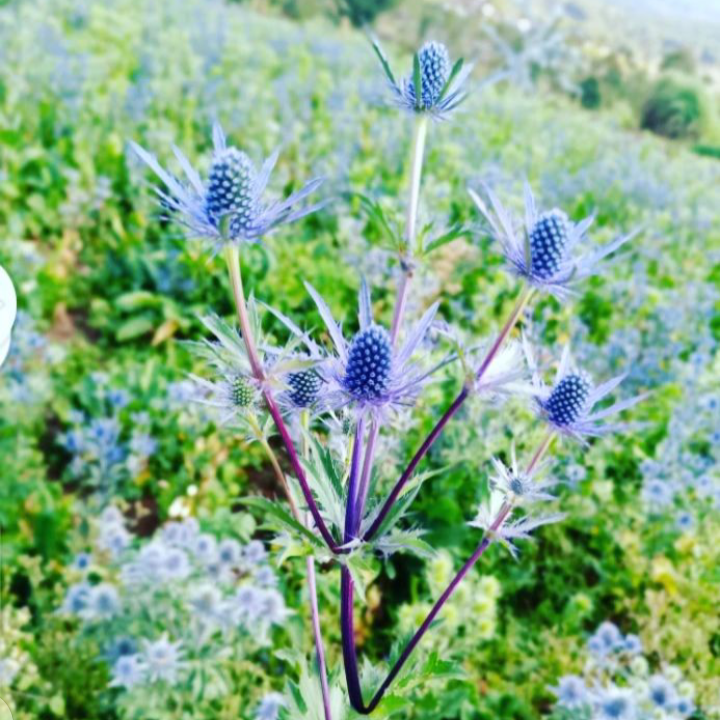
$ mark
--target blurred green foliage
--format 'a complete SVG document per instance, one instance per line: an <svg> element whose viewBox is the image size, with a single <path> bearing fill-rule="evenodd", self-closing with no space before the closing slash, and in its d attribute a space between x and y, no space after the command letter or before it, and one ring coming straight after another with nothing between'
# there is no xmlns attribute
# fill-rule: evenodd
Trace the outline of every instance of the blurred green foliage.
<svg viewBox="0 0 720 720"><path fill-rule="evenodd" d="M689 77L675 74L663 77L652 87L642 109L641 127L671 139L692 139L698 137L709 118L709 102L700 86Z"/></svg>

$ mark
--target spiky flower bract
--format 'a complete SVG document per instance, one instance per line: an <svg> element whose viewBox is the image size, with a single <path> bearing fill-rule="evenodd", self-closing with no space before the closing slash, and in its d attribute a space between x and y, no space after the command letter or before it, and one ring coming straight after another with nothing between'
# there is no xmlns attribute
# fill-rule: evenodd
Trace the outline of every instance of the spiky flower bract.
<svg viewBox="0 0 720 720"><path fill-rule="evenodd" d="M215 339L188 343L194 353L209 363L216 373L216 377L211 381L191 375L199 391L194 398L199 402L223 410L220 421L224 424L240 417L243 413L252 412L257 408L264 387L290 388L289 392L283 394L283 402L298 407L312 405L314 381L309 373L318 359L307 356L299 357L295 350L299 340L294 340L283 348L273 347L262 331L255 301L251 296L248 305L249 319L258 342L259 353L265 376L260 382L253 375L246 347L239 332L215 314L200 319ZM295 383L294 399L307 404L290 402L286 396L293 395L292 383ZM319 388L314 394L319 395Z"/></svg>
<svg viewBox="0 0 720 720"><path fill-rule="evenodd" d="M526 183L524 196L525 212L524 223L512 216L492 190L485 188L492 209L470 188L469 193L490 227L492 235L500 244L511 272L524 280L533 287L551 294L561 301L573 295L573 285L578 281L595 274L599 271L598 263L631 239L636 233L625 235L594 251L581 254L575 252L576 247L584 241L594 218L588 217L577 223L572 222L564 212L556 208L549 211L539 211L530 187Z"/></svg>
<svg viewBox="0 0 720 720"><path fill-rule="evenodd" d="M565 348L552 385L548 386L542 381L530 349L526 343L526 352L533 375L533 382L535 386L535 400L538 413L554 431L580 441L586 436L597 437L626 429L629 425L622 423L604 423L605 419L632 407L645 398L647 393L611 405L593 412L595 406L617 389L627 375L619 375L599 385L594 386L589 375L577 369L572 359L569 346Z"/></svg>
<svg viewBox="0 0 720 720"><path fill-rule="evenodd" d="M412 113L425 113L437 120L444 120L468 97L464 86L472 67L460 59L452 66L447 48L441 43L433 41L426 42L414 56L412 72L398 81L393 74L388 61L376 40L373 45L388 80L396 105Z"/></svg>
<svg viewBox="0 0 720 720"><path fill-rule="evenodd" d="M345 338L340 326L336 323L328 306L316 290L306 282L306 287L316 304L335 348L335 354L326 358L316 368L326 382L323 397L327 406L336 409L351 405L359 412L380 412L391 408L398 409L412 404L430 375L445 363L424 371L411 358L425 337L437 312L438 304L432 304L400 347L393 347L387 331L373 321L369 288L363 280L359 295L359 330L350 341ZM304 333L302 337L311 353L317 354L318 347Z"/></svg>
<svg viewBox="0 0 720 720"><path fill-rule="evenodd" d="M270 176L278 158L277 150L257 169L247 154L233 147L228 147L222 127L216 123L213 129L214 152L207 180L203 182L199 174L180 150L173 145L173 152L187 179L181 179L164 169L153 155L134 142L129 144L139 158L152 169L166 187L154 189L163 208L186 228L189 237L209 240L218 250L228 243L249 243L258 241L281 225L293 222L317 210L322 205L300 205L322 184L322 179L317 178L309 182L300 190L280 201L265 203L263 198Z"/></svg>
<svg viewBox="0 0 720 720"><path fill-rule="evenodd" d="M515 506L531 504L538 501L549 501L555 498L548 491L558 483L553 479L542 480L539 476L546 470L546 463L537 463L530 472L522 470L518 464L514 443L511 448L511 464L507 465L497 458L491 458L495 473L490 478L490 487L500 492L508 504Z"/></svg>
<svg viewBox="0 0 720 720"><path fill-rule="evenodd" d="M489 496L481 502L474 519L469 522L470 526L482 529L489 537L498 541L506 547L513 557L517 556L517 549L512 543L516 540L530 540L532 531L541 526L563 520L566 516L562 513L544 514L527 514L513 519L512 514L516 506L513 499L514 492L507 493L502 487L496 486L490 488Z"/></svg>

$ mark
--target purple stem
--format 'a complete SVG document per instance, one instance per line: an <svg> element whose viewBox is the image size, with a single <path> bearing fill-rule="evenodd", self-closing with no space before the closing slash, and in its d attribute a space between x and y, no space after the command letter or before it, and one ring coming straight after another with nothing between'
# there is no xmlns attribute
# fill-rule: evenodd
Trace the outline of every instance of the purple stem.
<svg viewBox="0 0 720 720"><path fill-rule="evenodd" d="M308 557L306 562L308 587L311 605L311 612L317 659L318 670L320 678L323 701L325 720L332 720L332 716L330 702L330 696L327 678L326 664L319 617L319 611L317 597L315 566L315 562L312 557Z"/></svg>
<svg viewBox="0 0 720 720"><path fill-rule="evenodd" d="M374 419L371 426L366 446L360 483L355 505L355 525L352 529L353 537L357 534L363 515L368 492L377 439L380 429L380 425L376 418Z"/></svg>
<svg viewBox="0 0 720 720"><path fill-rule="evenodd" d="M353 605L354 584L347 568L342 568L341 597L341 624L343 643L343 654L348 692L351 704L358 713L367 715L373 712L396 677L416 647L430 627L443 606L452 595L459 584L484 553L493 541L493 534L502 524L511 510L510 506L504 504L490 529L471 556L462 567L439 598L415 634L408 643L367 706L363 701L358 669L354 632Z"/></svg>
<svg viewBox="0 0 720 720"><path fill-rule="evenodd" d="M355 533L355 528L357 521L355 513L357 503L358 491L357 483L360 466L360 457L362 452L364 429L364 419L361 415L357 422L348 483L348 490L346 506L344 536L343 540L346 543L352 540Z"/></svg>
<svg viewBox="0 0 720 720"><path fill-rule="evenodd" d="M406 484L412 476L419 463L427 453L444 429L449 420L453 417L463 404L470 394L470 387L466 384L453 402L440 419L417 451L391 491L376 518L362 538L366 542L375 535ZM532 294L532 290L525 290L518 300L512 312L486 356L476 374L476 381L482 378L520 317L524 308Z"/></svg>
<svg viewBox="0 0 720 720"><path fill-rule="evenodd" d="M342 552L329 531L321 515L313 496L292 440L279 410L268 387L263 392L268 409L274 421L288 454L294 472L297 477L310 512L319 531L329 548L335 555Z"/></svg>
<svg viewBox="0 0 720 720"><path fill-rule="evenodd" d="M261 383L265 380L265 374L256 348L244 294L238 247L230 243L226 250L226 260L242 338L247 350L249 360L254 377ZM341 551L330 533L320 513L309 486L291 438L269 388L265 386L263 393L268 408L288 453L293 470L297 477L309 509L321 535L332 552L337 555Z"/></svg>
<svg viewBox="0 0 720 720"><path fill-rule="evenodd" d="M401 277L399 282L390 335L392 344L395 344L399 333L403 315L405 310L410 282L412 276L411 271L403 267ZM405 265L404 261L400 264Z"/></svg>
<svg viewBox="0 0 720 720"><path fill-rule="evenodd" d="M470 393L469 388L465 386L437 423L413 457L398 481L392 489L375 520L365 534L362 540L367 541L374 536L383 523L387 515L407 482L413 474L417 466L441 433L445 426L460 408Z"/></svg>

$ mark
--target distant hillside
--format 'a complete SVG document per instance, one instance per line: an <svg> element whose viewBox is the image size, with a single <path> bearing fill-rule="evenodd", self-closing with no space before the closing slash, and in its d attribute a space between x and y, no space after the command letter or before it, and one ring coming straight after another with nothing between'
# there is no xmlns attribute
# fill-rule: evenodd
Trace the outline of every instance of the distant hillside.
<svg viewBox="0 0 720 720"><path fill-rule="evenodd" d="M583 31L596 37L600 37L611 45L629 45L637 52L644 53L650 61L657 60L670 48L682 46L690 48L697 58L707 66L717 65L720 60L720 0L570 0L562 4L567 8L581 10L581 15L585 16ZM530 0L523 4L527 7L549 10L559 4L553 0Z"/></svg>

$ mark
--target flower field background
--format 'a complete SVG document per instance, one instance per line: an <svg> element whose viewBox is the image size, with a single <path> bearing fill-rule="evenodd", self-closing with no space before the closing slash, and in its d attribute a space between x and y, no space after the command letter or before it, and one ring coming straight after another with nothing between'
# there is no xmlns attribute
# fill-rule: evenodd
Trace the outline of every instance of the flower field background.
<svg viewBox="0 0 720 720"><path fill-rule="evenodd" d="M366 33L319 17L299 21L216 0L100 1L41 0L0 5L0 261L15 281L20 310L8 359L0 372L0 498L1 550L0 695L16 719L322 718L302 558L271 529L256 497L281 498L281 490L262 447L194 401L192 374L208 374L187 343L207 336L202 316L235 317L222 258L186 238L154 202L149 172L128 146L134 140L174 168L173 143L206 175L214 122L257 163L281 148L269 189L283 198L320 175L323 208L240 252L246 290L324 339L323 323L303 281L318 289L347 332L357 331L356 298L363 276L371 287L375 320L391 324L397 272L382 217L403 225L413 121L390 103L387 84ZM684 143L639 130L623 105L597 110L545 85L528 90L519 71L500 73L479 61L468 81L469 96L451 121L430 124L422 182L420 226L463 228L417 269L406 311L414 322L437 300L439 317L464 338L489 338L502 324L520 292L467 189L488 187L519 213L526 179L543 207L560 207L575 221L594 214L590 244L641 230L568 304L543 295L530 307L526 330L557 356L569 341L578 362L598 380L628 372L621 395L651 394L631 411L632 429L582 446L563 439L553 464L563 522L539 528L515 558L493 545L467 577L373 718L720 718L720 174L711 127ZM502 408L474 397L433 447L422 468L432 472L418 492L408 521L424 531L420 556L404 552L366 562L354 629L367 693L384 679L381 671L479 541L471 522L487 493L492 457L532 451L541 438L527 399L511 398ZM378 441L377 488L388 489L464 381L451 365L423 390L412 418L403 414ZM318 594L335 720L356 715L348 703L342 666L339 575L328 562L318 565ZM412 68L411 53L426 38L460 43L466 58L481 57L490 39L479 32L473 44L443 9L417 38L401 37L402 10L381 25L385 50L395 65ZM262 327L272 342L287 342L288 330L277 316L265 312ZM342 417L326 437L343 436ZM269 441L285 467L281 444ZM383 212L367 212L370 197Z"/></svg>

